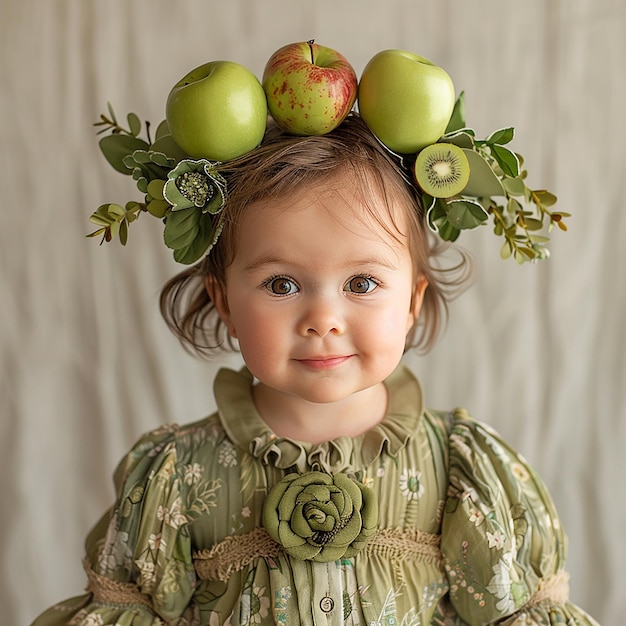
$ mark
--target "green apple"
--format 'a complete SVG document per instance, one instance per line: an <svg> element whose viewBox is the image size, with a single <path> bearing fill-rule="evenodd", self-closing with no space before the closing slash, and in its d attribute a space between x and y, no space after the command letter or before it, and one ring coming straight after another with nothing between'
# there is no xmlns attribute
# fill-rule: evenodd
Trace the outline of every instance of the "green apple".
<svg viewBox="0 0 626 626"><path fill-rule="evenodd" d="M363 71L359 85L358 96L359 113L370 129L390 150L402 154L413 154L426 146L437 142L444 133L453 111L455 100L455 93L452 81L446 71L421 56L402 50L390 49L378 53L368 63Z"/></svg>
<svg viewBox="0 0 626 626"><path fill-rule="evenodd" d="M322 135L329 132L341 123L350 112L356 99L358 83L355 71L343 55L330 48L319 45L311 41L288 44L276 51L270 58L265 66L262 81L267 98L269 111L279 127L293 134L300 135Z"/></svg>
<svg viewBox="0 0 626 626"><path fill-rule="evenodd" d="M171 89L166 105L166 119L173 139L189 156L217 161L229 160L245 154L260 144L266 128L267 118L267 105L264 91L257 77L243 65L229 61L212 61L198 67L187 74Z"/></svg>

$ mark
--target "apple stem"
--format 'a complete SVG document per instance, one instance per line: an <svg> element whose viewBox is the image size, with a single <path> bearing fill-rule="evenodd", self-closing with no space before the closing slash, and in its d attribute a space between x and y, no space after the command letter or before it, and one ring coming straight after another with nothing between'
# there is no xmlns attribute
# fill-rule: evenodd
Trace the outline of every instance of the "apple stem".
<svg viewBox="0 0 626 626"><path fill-rule="evenodd" d="M310 39L312 40L308 40L307 43L309 47L311 56L311 63L314 64L315 64L313 48L313 45L315 41L314 39Z"/></svg>

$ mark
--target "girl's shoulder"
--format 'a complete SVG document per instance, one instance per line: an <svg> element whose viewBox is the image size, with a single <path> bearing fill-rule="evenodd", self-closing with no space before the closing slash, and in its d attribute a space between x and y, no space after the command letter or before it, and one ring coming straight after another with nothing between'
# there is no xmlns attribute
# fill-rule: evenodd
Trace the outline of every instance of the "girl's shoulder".
<svg viewBox="0 0 626 626"><path fill-rule="evenodd" d="M226 435L216 412L207 417L180 425L176 423L163 424L142 434L130 448L120 461L115 471L114 481L117 486L132 482L132 476L148 479L153 478L158 468L170 466L174 468L184 464L189 464L199 457L210 453L226 439Z"/></svg>

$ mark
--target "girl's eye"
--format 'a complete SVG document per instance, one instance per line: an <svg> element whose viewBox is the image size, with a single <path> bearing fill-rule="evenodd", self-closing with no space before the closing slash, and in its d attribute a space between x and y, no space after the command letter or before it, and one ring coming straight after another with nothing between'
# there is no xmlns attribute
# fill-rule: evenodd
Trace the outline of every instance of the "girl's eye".
<svg viewBox="0 0 626 626"><path fill-rule="evenodd" d="M365 276L355 276L348 281L344 286L344 290L352 293L361 294L371 293L379 284L372 278Z"/></svg>
<svg viewBox="0 0 626 626"><path fill-rule="evenodd" d="M271 279L265 283L264 287L273 294L276 295L290 295L297 292L299 289L294 281L285 277L277 277Z"/></svg>

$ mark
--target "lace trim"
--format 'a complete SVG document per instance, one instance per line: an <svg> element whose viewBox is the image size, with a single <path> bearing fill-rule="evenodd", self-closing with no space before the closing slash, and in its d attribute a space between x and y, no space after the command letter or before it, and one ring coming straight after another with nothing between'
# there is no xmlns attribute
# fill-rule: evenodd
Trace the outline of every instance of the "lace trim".
<svg viewBox="0 0 626 626"><path fill-rule="evenodd" d="M227 582L233 572L240 571L257 558L276 558L281 551L281 547L271 539L264 529L257 528L247 534L230 536L209 550L200 551L194 554L194 564L198 576L204 580ZM440 535L423 532L416 529L387 528L382 530L371 540L366 549L367 554L376 554L390 558L401 557L406 560L421 560L438 565L443 561L439 549ZM86 559L83 564L88 580L87 591L91 592L95 601L103 603L138 605L153 608L150 596L141 592L137 585L112 580L95 572ZM569 573L562 571L540 581L537 589L524 609L536 607L544 603L565 604L569 599Z"/></svg>
<svg viewBox="0 0 626 626"><path fill-rule="evenodd" d="M258 558L277 558L282 551L281 546L272 539L264 528L257 528L247 534L230 536L211 548L196 552L193 556L195 569L199 577L204 580L227 582L232 574L242 570ZM387 558L401 558L405 560L421 560L425 562L440 565L443 559L439 547L441 536L414 529L387 528L380 531L372 538L365 549L366 553L370 555L376 554Z"/></svg>
<svg viewBox="0 0 626 626"><path fill-rule="evenodd" d="M420 560L430 563L439 565L444 561L439 548L442 536L416 529L386 528L379 531L366 548L366 552L392 559L399 558L406 560Z"/></svg>
<svg viewBox="0 0 626 626"><path fill-rule="evenodd" d="M132 583L124 583L110 579L95 572L90 566L86 559L83 564L88 580L87 591L91 592L95 601L103 603L128 604L141 605L152 609L152 602L150 596L141 592L138 586Z"/></svg>
<svg viewBox="0 0 626 626"><path fill-rule="evenodd" d="M570 577L568 573L564 571L560 571L548 578L540 580L538 587L525 608L535 607L543 603L547 602L555 604L565 604L569 599L569 581Z"/></svg>
<svg viewBox="0 0 626 626"><path fill-rule="evenodd" d="M198 576L202 579L226 582L233 572L241 571L257 558L276 558L281 550L280 545L273 540L263 528L256 528L251 531L242 535L234 535L228 537L211 548L195 552L193 556L194 564Z"/></svg>

